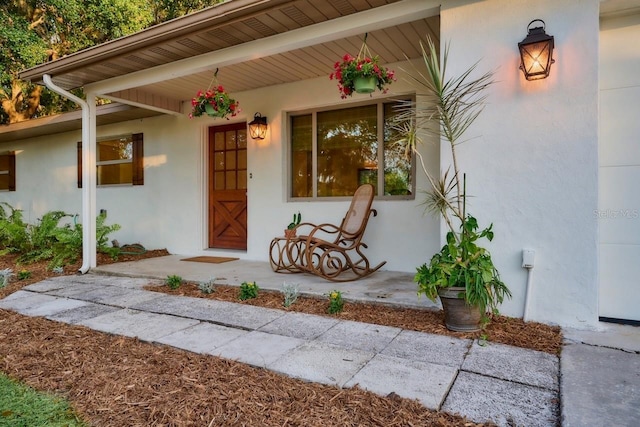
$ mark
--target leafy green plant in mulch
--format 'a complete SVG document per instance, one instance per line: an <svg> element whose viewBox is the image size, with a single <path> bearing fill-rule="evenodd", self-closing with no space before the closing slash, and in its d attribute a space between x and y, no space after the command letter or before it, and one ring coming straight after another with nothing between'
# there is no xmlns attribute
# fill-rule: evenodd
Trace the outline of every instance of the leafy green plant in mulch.
<svg viewBox="0 0 640 427"><path fill-rule="evenodd" d="M215 277L208 280L209 281L200 282L198 285L198 289L204 294L210 294L214 292L215 292L215 283L216 279Z"/></svg>
<svg viewBox="0 0 640 427"><path fill-rule="evenodd" d="M1 270L0 271L0 289L3 288L9 284L10 279L14 274L12 269L8 268L5 269Z"/></svg>
<svg viewBox="0 0 640 427"><path fill-rule="evenodd" d="M46 213L34 224L28 224L22 220L22 211L14 208L6 202L0 202L0 255L10 253L20 254L17 262L27 264L47 260L51 269L76 262L82 253L82 224L77 222L77 216L60 211L50 211ZM98 252L105 253L116 259L120 249L109 246L109 234L120 229L119 224L106 225L106 214L100 214L96 220L96 243Z"/></svg>
<svg viewBox="0 0 640 427"><path fill-rule="evenodd" d="M281 291L284 297L283 307L289 307L296 302L299 295L299 288L297 284L284 282Z"/></svg>
<svg viewBox="0 0 640 427"><path fill-rule="evenodd" d="M12 380L4 374L0 374L0 426L25 427L37 426L58 427L81 427L88 426L74 412L67 401L54 396L40 392Z"/></svg>
<svg viewBox="0 0 640 427"><path fill-rule="evenodd" d="M178 275L169 275L165 280L165 284L171 289L173 290L177 289L182 285L183 281L182 277Z"/></svg>
<svg viewBox="0 0 640 427"><path fill-rule="evenodd" d="M258 285L254 282L244 282L240 285L238 298L243 301L250 299L257 298L259 290Z"/></svg>
<svg viewBox="0 0 640 427"><path fill-rule="evenodd" d="M337 290L332 290L328 295L329 301L329 305L327 311L330 314L334 314L338 313L342 311L344 307L344 301L342 297L342 293Z"/></svg>
<svg viewBox="0 0 640 427"><path fill-rule="evenodd" d="M31 272L25 269L23 269L19 271L17 275L19 281L20 280L25 280L30 278L31 276Z"/></svg>

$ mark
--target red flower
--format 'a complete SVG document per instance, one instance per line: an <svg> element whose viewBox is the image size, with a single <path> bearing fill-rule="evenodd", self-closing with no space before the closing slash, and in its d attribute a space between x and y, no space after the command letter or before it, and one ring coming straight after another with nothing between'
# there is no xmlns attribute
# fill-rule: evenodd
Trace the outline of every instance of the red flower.
<svg viewBox="0 0 640 427"><path fill-rule="evenodd" d="M207 89L206 92L198 91L197 96L191 100L192 110L188 117L198 117L205 114L215 117L228 118L229 115L233 117L240 112L239 103L235 100L229 97L222 86L218 86L214 88Z"/></svg>
<svg viewBox="0 0 640 427"><path fill-rule="evenodd" d="M339 61L334 63L334 70L329 76L331 80L336 79L338 82L338 88L342 99L352 95L355 90L354 83L357 77L376 77L377 81L377 88L386 93L388 85L396 79L393 71L379 65L379 59L377 56L371 57L366 56L355 58L349 54L345 54L342 58L342 62Z"/></svg>

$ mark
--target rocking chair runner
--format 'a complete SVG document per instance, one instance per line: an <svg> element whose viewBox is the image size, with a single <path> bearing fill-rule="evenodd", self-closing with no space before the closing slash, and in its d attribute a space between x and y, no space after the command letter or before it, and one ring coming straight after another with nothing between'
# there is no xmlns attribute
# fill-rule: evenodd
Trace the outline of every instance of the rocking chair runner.
<svg viewBox="0 0 640 427"><path fill-rule="evenodd" d="M273 239L271 246L271 263L274 271L300 272L307 272L324 278L331 281L341 282L355 280L369 275L384 265L385 261L372 268L368 260L362 252L367 246L362 240L370 215L377 216L376 210L371 208L374 196L374 187L370 184L364 184L359 187L354 194L351 204L340 226L325 224L316 225L308 223L299 224L295 229L299 235L290 239ZM279 263L274 261L274 248L278 248ZM302 230L311 227L311 231L302 235ZM287 262L282 262L285 257Z"/></svg>

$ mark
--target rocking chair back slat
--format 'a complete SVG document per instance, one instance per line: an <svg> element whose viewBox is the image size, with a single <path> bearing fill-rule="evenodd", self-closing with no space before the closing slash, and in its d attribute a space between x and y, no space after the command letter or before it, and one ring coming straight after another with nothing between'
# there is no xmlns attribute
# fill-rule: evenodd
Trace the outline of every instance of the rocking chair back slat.
<svg viewBox="0 0 640 427"><path fill-rule="evenodd" d="M361 234L366 225L374 194L374 187L370 184L364 184L359 187L354 194L349 209L346 214L341 227L344 237L352 238Z"/></svg>

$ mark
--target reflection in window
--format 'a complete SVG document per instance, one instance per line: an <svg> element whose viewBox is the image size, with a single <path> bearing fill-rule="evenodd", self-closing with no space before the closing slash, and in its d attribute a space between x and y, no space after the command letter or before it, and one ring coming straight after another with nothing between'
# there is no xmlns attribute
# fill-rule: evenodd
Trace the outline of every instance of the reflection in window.
<svg viewBox="0 0 640 427"><path fill-rule="evenodd" d="M97 185L132 184L132 174L133 144L131 135L100 141L97 142L97 169L98 173L97 178Z"/></svg>
<svg viewBox="0 0 640 427"><path fill-rule="evenodd" d="M377 195L395 196L412 194L412 172L411 159L406 158L403 148L394 143L398 138L391 128L395 102L369 104L369 105L291 116L291 197L330 197L351 196L360 184L369 183L374 185ZM383 178L379 177L380 164L384 165Z"/></svg>

